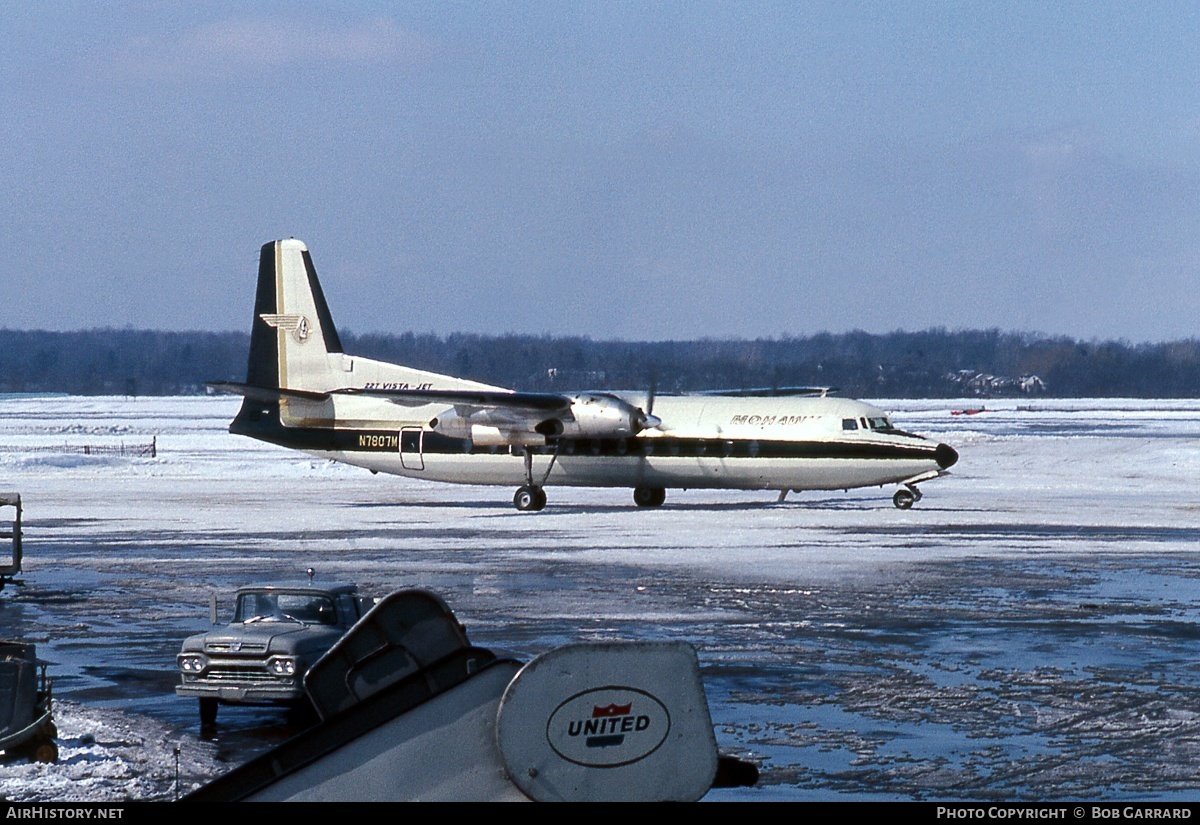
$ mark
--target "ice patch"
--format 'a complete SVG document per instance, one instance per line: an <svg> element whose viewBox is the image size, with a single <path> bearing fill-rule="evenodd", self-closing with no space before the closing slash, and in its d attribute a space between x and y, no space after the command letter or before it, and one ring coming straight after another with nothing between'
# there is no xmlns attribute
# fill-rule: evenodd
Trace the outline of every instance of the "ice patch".
<svg viewBox="0 0 1200 825"><path fill-rule="evenodd" d="M131 460L119 457L70 453L41 453L36 455L13 454L0 454L0 465L23 469L41 469L52 468L56 469L105 468L126 464Z"/></svg>

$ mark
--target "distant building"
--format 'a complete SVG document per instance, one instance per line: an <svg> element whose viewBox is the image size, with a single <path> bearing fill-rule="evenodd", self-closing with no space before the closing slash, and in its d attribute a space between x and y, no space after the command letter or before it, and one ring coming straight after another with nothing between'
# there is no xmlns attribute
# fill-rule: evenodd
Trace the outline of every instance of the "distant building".
<svg viewBox="0 0 1200 825"><path fill-rule="evenodd" d="M1024 374L1017 378L993 375L972 370L959 370L946 375L946 380L961 390L973 395L984 396L1010 394L1038 394L1046 391L1045 382L1038 376L1031 374Z"/></svg>

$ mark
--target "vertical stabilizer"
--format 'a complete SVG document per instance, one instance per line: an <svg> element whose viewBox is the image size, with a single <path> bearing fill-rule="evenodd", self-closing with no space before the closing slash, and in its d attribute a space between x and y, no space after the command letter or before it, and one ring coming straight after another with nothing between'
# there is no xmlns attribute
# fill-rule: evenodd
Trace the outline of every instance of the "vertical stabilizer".
<svg viewBox="0 0 1200 825"><path fill-rule="evenodd" d="M376 386L394 389L474 389L500 392L501 388L404 366L345 354L322 291L307 246L297 239L272 241L262 245L245 386L219 381L214 387L242 394L246 400L229 428L233 432L295 447L285 430L292 427L331 428L338 417L334 397L323 395L332 391L362 389ZM383 409L383 419L394 418L395 407L385 400L356 398L340 395L345 418L377 420ZM315 449L334 449L326 431L318 437L309 432L307 445Z"/></svg>
<svg viewBox="0 0 1200 825"><path fill-rule="evenodd" d="M308 248L300 241L289 239L266 243L261 250L247 377L247 384L263 387L324 391L335 388L341 384L342 346L318 281Z"/></svg>

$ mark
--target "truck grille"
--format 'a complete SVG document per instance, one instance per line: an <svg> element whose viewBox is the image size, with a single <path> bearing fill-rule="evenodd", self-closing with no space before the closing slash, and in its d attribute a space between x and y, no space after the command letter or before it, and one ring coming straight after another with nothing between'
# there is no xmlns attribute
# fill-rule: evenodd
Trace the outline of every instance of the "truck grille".
<svg viewBox="0 0 1200 825"><path fill-rule="evenodd" d="M205 673L198 677L192 675L191 679L197 682L219 683L291 685L294 680L290 677L283 677L274 675L267 671L265 664L251 664L211 663Z"/></svg>
<svg viewBox="0 0 1200 825"><path fill-rule="evenodd" d="M267 649L267 643L236 643L222 642L220 643L209 643L205 645L205 651L215 653L227 653L258 654L265 653ZM235 644L238 645L235 650Z"/></svg>

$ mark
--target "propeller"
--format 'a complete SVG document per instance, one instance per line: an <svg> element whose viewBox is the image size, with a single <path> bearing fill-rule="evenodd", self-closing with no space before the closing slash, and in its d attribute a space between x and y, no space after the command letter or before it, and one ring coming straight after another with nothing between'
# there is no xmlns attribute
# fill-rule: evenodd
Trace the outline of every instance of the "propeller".
<svg viewBox="0 0 1200 825"><path fill-rule="evenodd" d="M637 407L633 421L635 432L659 427L662 423L660 418L652 414L656 396L657 376L652 374L648 390L645 410Z"/></svg>

